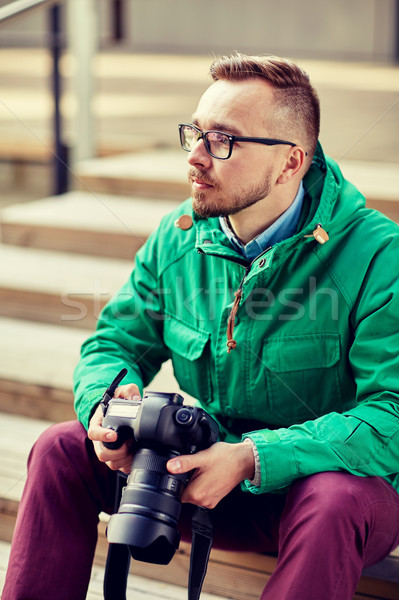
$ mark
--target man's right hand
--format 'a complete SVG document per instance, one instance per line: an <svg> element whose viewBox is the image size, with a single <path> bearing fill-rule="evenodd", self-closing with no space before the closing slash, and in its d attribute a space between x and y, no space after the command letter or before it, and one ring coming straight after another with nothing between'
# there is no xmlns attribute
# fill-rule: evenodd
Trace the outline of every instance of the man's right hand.
<svg viewBox="0 0 399 600"><path fill-rule="evenodd" d="M103 414L101 406L99 404L89 424L88 435L89 439L93 441L94 449L99 460L107 464L107 466L113 470L120 470L126 474L130 473L132 461L132 453L129 442L125 442L119 449L111 450L104 446L102 442L113 442L117 440L117 433L113 430L102 427ZM136 384L126 384L115 389L114 398L123 398L131 400L140 400L140 393Z"/></svg>

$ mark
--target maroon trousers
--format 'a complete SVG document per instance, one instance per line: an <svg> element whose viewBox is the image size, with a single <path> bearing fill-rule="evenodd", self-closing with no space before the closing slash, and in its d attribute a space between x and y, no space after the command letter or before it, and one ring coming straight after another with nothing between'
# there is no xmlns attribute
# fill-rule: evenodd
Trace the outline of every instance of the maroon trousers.
<svg viewBox="0 0 399 600"><path fill-rule="evenodd" d="M399 495L383 479L376 477L363 478L340 472L326 472L299 480L292 485L288 494L270 494L254 495L235 490L212 511L214 527L214 546L225 549L270 552L278 552L277 567L262 593L262 600L352 600L363 567L379 561L399 544ZM54 425L40 437L30 454L28 477L19 511L2 600L85 600L97 538L98 513L102 511L112 512L117 474L98 461L83 426L76 421ZM188 539L191 528L191 506L183 504L181 519L183 538Z"/></svg>

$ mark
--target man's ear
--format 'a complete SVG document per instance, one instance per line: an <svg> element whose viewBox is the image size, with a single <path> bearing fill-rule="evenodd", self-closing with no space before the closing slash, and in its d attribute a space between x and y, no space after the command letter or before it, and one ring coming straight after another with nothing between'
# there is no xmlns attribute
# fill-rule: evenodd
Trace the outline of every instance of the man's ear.
<svg viewBox="0 0 399 600"><path fill-rule="evenodd" d="M291 150L284 167L280 175L277 180L277 183L283 184L288 182L292 180L302 168L305 162L306 154L305 150L299 146L294 146Z"/></svg>

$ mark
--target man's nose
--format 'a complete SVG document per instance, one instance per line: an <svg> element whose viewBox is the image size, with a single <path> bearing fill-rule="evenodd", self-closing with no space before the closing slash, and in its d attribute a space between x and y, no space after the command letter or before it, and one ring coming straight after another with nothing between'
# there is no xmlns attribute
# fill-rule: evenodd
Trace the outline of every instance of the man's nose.
<svg viewBox="0 0 399 600"><path fill-rule="evenodd" d="M187 159L188 163L192 166L198 165L202 165L204 167L209 168L212 163L212 158L206 149L205 144L203 139L201 137L196 143L193 148L189 153Z"/></svg>

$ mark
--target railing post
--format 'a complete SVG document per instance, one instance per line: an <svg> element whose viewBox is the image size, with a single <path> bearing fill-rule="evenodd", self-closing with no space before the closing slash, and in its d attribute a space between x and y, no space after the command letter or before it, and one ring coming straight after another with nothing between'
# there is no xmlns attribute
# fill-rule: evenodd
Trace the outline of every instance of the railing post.
<svg viewBox="0 0 399 600"><path fill-rule="evenodd" d="M62 118L60 109L60 105L62 88L59 65L62 49L61 26L61 6L55 5L49 9L50 23L50 46L52 54L53 69L52 74L52 86L54 105L53 123L54 127L54 193L58 195L66 192L68 188L68 149L62 138Z"/></svg>
<svg viewBox="0 0 399 600"><path fill-rule="evenodd" d="M395 37L394 58L395 62L399 63L399 0L396 0L394 9L395 9Z"/></svg>
<svg viewBox="0 0 399 600"><path fill-rule="evenodd" d="M125 32L124 17L124 8L125 10L124 0L113 0L112 5L112 39L117 42L123 41Z"/></svg>
<svg viewBox="0 0 399 600"><path fill-rule="evenodd" d="M95 0L70 0L65 4L68 11L68 49L71 54L73 69L73 86L76 108L72 122L71 165L74 172L77 161L95 157L95 126L93 112L94 81L93 66L94 59L98 44L98 24L97 15L98 7Z"/></svg>

